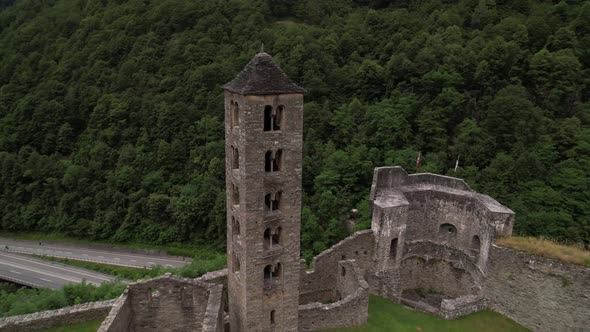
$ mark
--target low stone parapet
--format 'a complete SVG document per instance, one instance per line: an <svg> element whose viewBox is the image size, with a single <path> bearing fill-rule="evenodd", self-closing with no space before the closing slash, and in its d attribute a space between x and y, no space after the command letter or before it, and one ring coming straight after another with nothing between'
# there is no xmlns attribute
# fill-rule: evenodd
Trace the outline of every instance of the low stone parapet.
<svg viewBox="0 0 590 332"><path fill-rule="evenodd" d="M299 306L299 331L314 331L327 329L357 326L365 324L368 318L368 305L369 287L362 274L362 270L358 266L354 260L339 261L337 274L336 290L343 298L336 302L328 304L324 304L317 302L307 304Z"/></svg>
<svg viewBox="0 0 590 332"><path fill-rule="evenodd" d="M69 325L104 318L112 308L116 300L112 300L86 303L54 310L45 311L22 315L13 316L0 319L0 332L20 332L40 330Z"/></svg>

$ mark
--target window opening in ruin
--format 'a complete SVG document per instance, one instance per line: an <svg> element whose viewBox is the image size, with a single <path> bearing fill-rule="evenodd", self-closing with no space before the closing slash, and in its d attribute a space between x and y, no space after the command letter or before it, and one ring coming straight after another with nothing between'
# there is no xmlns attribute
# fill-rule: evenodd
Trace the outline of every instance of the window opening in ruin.
<svg viewBox="0 0 590 332"><path fill-rule="evenodd" d="M273 280L277 280L281 277L282 267L281 263L277 263L274 268L272 272L272 276Z"/></svg>
<svg viewBox="0 0 590 332"><path fill-rule="evenodd" d="M279 106L276 110L270 105L266 105L264 109L264 131L277 131L281 130L282 120L284 108L283 104Z"/></svg>
<svg viewBox="0 0 590 332"><path fill-rule="evenodd" d="M282 192L281 193L280 191L275 194L275 198L272 202L271 211L276 211L280 209L280 203Z"/></svg>
<svg viewBox="0 0 590 332"><path fill-rule="evenodd" d="M398 239L396 238L391 240L390 251L390 258L392 258L394 260L398 259L397 258L397 253Z"/></svg>
<svg viewBox="0 0 590 332"><path fill-rule="evenodd" d="M270 320L271 324L275 324L275 310L272 310L270 313Z"/></svg>
<svg viewBox="0 0 590 332"><path fill-rule="evenodd" d="M471 249L474 254L479 254L481 247L481 242L479 236L475 235L476 236L473 236L471 243Z"/></svg>
<svg viewBox="0 0 590 332"><path fill-rule="evenodd" d="M233 127L238 127L239 125L239 105L236 101L233 105L232 110L232 121Z"/></svg>
<svg viewBox="0 0 590 332"><path fill-rule="evenodd" d="M277 172L280 171L282 159L282 150L277 150L273 159L273 172Z"/></svg>
<svg viewBox="0 0 590 332"><path fill-rule="evenodd" d="M439 234L443 240L449 239L453 239L456 235L457 234L457 230L455 226L451 224L447 223L443 224L441 224L439 230Z"/></svg>
<svg viewBox="0 0 590 332"><path fill-rule="evenodd" d="M281 124L284 107L283 105L279 105L276 111L275 112L273 119L273 130L276 131L280 130L281 128Z"/></svg>
<svg viewBox="0 0 590 332"><path fill-rule="evenodd" d="M150 288L148 291L148 298L149 306L152 307L158 307L160 303L160 291L154 288Z"/></svg>
<svg viewBox="0 0 590 332"><path fill-rule="evenodd" d="M267 212L270 212L271 210L272 201L271 198L271 194L266 194L265 197L265 204Z"/></svg>
<svg viewBox="0 0 590 332"><path fill-rule="evenodd" d="M232 169L239 169L239 150L236 148L232 146Z"/></svg>
<svg viewBox="0 0 590 332"><path fill-rule="evenodd" d="M341 260L346 260L346 255L342 255L341 258Z"/></svg>
<svg viewBox="0 0 590 332"><path fill-rule="evenodd" d="M275 231L273 235L272 236L272 245L278 245L280 242L280 237L282 229L281 227L278 227Z"/></svg>
<svg viewBox="0 0 590 332"><path fill-rule="evenodd" d="M342 267L341 271L341 275L344 276L346 275L346 271L345 267Z"/></svg>
<svg viewBox="0 0 590 332"><path fill-rule="evenodd" d="M240 204L239 199L239 189L237 185L236 184L232 184L232 195L233 205L238 205Z"/></svg>
<svg viewBox="0 0 590 332"><path fill-rule="evenodd" d="M273 168L273 162L272 153L271 151L267 151L265 155L265 172L272 172Z"/></svg>
<svg viewBox="0 0 590 332"><path fill-rule="evenodd" d="M266 265L264 269L264 280L265 282L269 282L272 281L272 266L270 265Z"/></svg>
<svg viewBox="0 0 590 332"><path fill-rule="evenodd" d="M273 110L272 106L268 105L266 105L264 111L264 131L271 131L273 127Z"/></svg>
<svg viewBox="0 0 590 332"><path fill-rule="evenodd" d="M233 216L232 217L232 225L233 235L236 236L240 236L240 225L238 220Z"/></svg>
<svg viewBox="0 0 590 332"><path fill-rule="evenodd" d="M278 211L280 208L280 202L282 194L282 192L278 191L280 192L275 193L274 196L270 194L266 194L265 197L265 201L266 211L269 212Z"/></svg>
<svg viewBox="0 0 590 332"><path fill-rule="evenodd" d="M270 249L271 247L271 229L269 228L267 228L264 233L264 248L266 249Z"/></svg>

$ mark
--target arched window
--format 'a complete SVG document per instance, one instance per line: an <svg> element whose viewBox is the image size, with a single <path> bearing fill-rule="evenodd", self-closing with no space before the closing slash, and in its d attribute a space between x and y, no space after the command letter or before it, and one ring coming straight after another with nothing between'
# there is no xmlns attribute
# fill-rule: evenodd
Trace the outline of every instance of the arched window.
<svg viewBox="0 0 590 332"><path fill-rule="evenodd" d="M273 122L273 130L276 131L281 130L281 126L282 122L284 107L283 105L279 105L276 111L275 112Z"/></svg>
<svg viewBox="0 0 590 332"><path fill-rule="evenodd" d="M236 148L232 146L232 169L239 169L239 150Z"/></svg>
<svg viewBox="0 0 590 332"><path fill-rule="evenodd" d="M264 248L267 249L271 248L271 241L272 233L271 228L267 228L264 233L264 238L263 245L264 243Z"/></svg>
<svg viewBox="0 0 590 332"><path fill-rule="evenodd" d="M271 152L270 150L265 153L265 172L271 172L273 169L273 165L272 150Z"/></svg>
<svg viewBox="0 0 590 332"><path fill-rule="evenodd" d="M439 230L439 239L442 241L451 241L455 239L457 234L457 230L455 226L449 223L445 223L440 225Z"/></svg>
<svg viewBox="0 0 590 332"><path fill-rule="evenodd" d="M277 109L273 109L272 105L266 105L264 111L264 131L277 131L281 130L283 114L285 106L279 105Z"/></svg>
<svg viewBox="0 0 590 332"><path fill-rule="evenodd" d="M473 236L471 243L471 249L474 254L479 254L479 253L481 249L481 242L479 236L475 235L476 236Z"/></svg>
<svg viewBox="0 0 590 332"><path fill-rule="evenodd" d="M281 278L282 274L282 267L281 263L277 263L274 267L272 274L272 278L275 280L279 280Z"/></svg>
<svg viewBox="0 0 590 332"><path fill-rule="evenodd" d="M232 232L234 236L240 236L240 225L238 220L233 216L232 217Z"/></svg>
<svg viewBox="0 0 590 332"><path fill-rule="evenodd" d="M233 127L235 127L239 126L239 105L236 101L233 105L232 110L232 121Z"/></svg>
<svg viewBox="0 0 590 332"><path fill-rule="evenodd" d="M344 266L341 268L341 275L344 276L346 275L346 270Z"/></svg>
<svg viewBox="0 0 590 332"><path fill-rule="evenodd" d="M270 313L270 320L271 324L275 324L275 310L272 310Z"/></svg>
<svg viewBox="0 0 590 332"><path fill-rule="evenodd" d="M240 205L239 188L236 184L232 184L232 195L233 205Z"/></svg>
<svg viewBox="0 0 590 332"><path fill-rule="evenodd" d="M272 266L270 265L266 265L264 269L264 281L267 282L271 282L272 280Z"/></svg>
<svg viewBox="0 0 590 332"><path fill-rule="evenodd" d="M266 105L264 111L264 131L271 131L273 127L272 121L273 115L273 107L269 105Z"/></svg>
<svg viewBox="0 0 590 332"><path fill-rule="evenodd" d="M274 195L270 194L266 194L265 197L265 203L266 211L269 212L278 211L280 208L280 202L282 194L283 193L279 191L274 194Z"/></svg>
<svg viewBox="0 0 590 332"><path fill-rule="evenodd" d="M273 159L273 171L276 172L280 171L281 168L282 158L283 151L279 149L280 150L277 150Z"/></svg>
<svg viewBox="0 0 590 332"><path fill-rule="evenodd" d="M390 258L393 258L391 259L396 260L397 256L397 252L398 240L397 238L391 240L390 251Z"/></svg>
<svg viewBox="0 0 590 332"><path fill-rule="evenodd" d="M280 239L282 228L280 227L278 227L275 231L272 236L272 245L276 245L280 244Z"/></svg>

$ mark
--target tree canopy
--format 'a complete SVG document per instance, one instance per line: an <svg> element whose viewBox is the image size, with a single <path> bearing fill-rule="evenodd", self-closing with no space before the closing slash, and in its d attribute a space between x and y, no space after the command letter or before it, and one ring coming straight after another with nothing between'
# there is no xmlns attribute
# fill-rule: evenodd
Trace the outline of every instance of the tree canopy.
<svg viewBox="0 0 590 332"><path fill-rule="evenodd" d="M83 238L155 243L211 241L225 245L225 201L222 84L232 79L260 48L261 42L291 78L307 89L305 109L302 250L306 258L348 235L342 223L353 207L360 211L359 228L369 226L368 192L374 166L401 165L409 171L433 172L465 178L474 189L489 194L516 211L515 233L549 237L562 241L590 244L590 3L582 1L498 0L407 1L329 0L213 0L209 1L19 0L0 2L0 44L0 225L3 230L55 232ZM419 151L422 155L422 167L416 171L414 163Z"/></svg>

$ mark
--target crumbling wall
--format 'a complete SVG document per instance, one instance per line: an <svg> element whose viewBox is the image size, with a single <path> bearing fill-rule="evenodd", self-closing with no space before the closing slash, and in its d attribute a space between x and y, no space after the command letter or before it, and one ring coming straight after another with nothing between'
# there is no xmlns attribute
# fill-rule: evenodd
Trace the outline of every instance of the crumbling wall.
<svg viewBox="0 0 590 332"><path fill-rule="evenodd" d="M400 269L401 281L401 286L403 290L416 289L422 289L430 291L440 292L447 297L457 297L470 294L474 284L473 277L463 269L455 266L449 261L437 259L425 259L421 257L410 257L402 261Z"/></svg>
<svg viewBox="0 0 590 332"><path fill-rule="evenodd" d="M490 261L490 266L484 291L491 308L535 331L588 331L590 326L590 269L535 255L521 251L494 245L491 252Z"/></svg>
<svg viewBox="0 0 590 332"><path fill-rule="evenodd" d="M126 289L122 295L117 299L113 306L108 315L103 321L97 332L125 332L130 330L131 318L131 309L129 303L127 294L128 290Z"/></svg>
<svg viewBox="0 0 590 332"><path fill-rule="evenodd" d="M341 260L355 259L360 269L362 275L369 273L373 270L373 256L374 238L371 230L359 231L318 255L313 259L313 270L306 270L306 265L302 260L301 267L299 296L300 294L300 304L318 301L321 302L331 302L339 300L339 296L335 291L336 277L338 269L338 265Z"/></svg>
<svg viewBox="0 0 590 332"><path fill-rule="evenodd" d="M129 331L203 331L212 332L223 331L223 284L207 283L199 280L182 278L167 273L163 276L129 284L125 292L119 299L101 326L100 331L118 332ZM223 280L223 276L211 276L211 279Z"/></svg>
<svg viewBox="0 0 590 332"><path fill-rule="evenodd" d="M335 273L335 282L332 286L341 294L342 299L334 303L324 304L317 302L307 304L299 306L299 331L314 331L327 329L347 327L363 325L367 322L368 314L368 305L369 287L363 277L363 272L354 260L346 260L338 263Z"/></svg>
<svg viewBox="0 0 590 332"><path fill-rule="evenodd" d="M115 302L115 300L92 302L63 308L55 310L45 311L22 315L8 317L0 319L0 331L5 332L20 332L40 330L69 325L92 320L103 318L107 315L109 311Z"/></svg>

